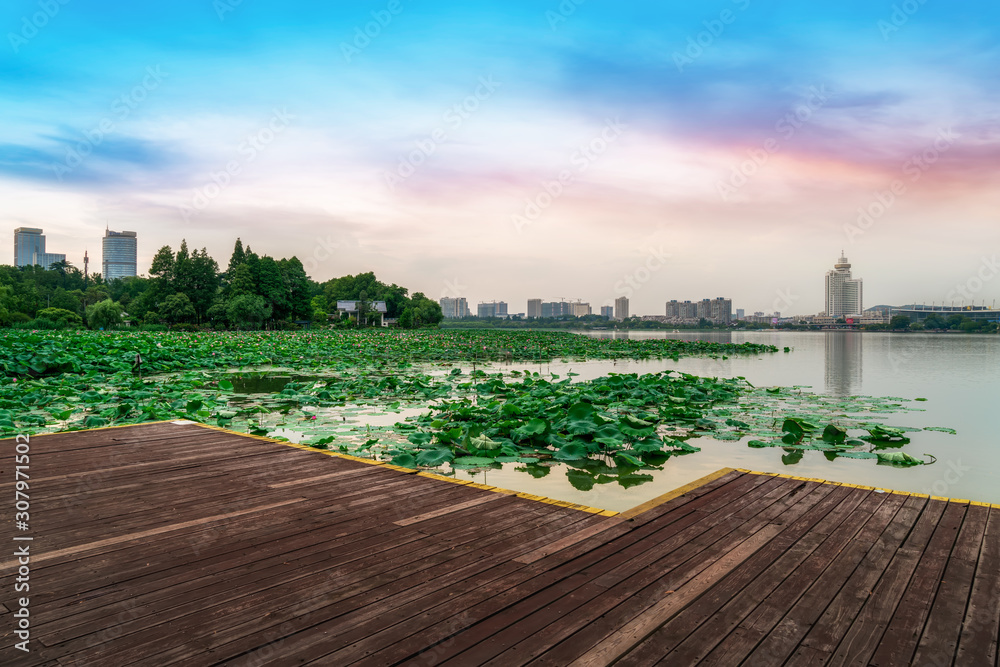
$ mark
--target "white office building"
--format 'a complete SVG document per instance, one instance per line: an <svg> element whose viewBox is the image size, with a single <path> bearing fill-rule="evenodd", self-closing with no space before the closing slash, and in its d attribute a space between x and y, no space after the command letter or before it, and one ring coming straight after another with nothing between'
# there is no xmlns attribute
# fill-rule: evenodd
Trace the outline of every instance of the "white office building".
<svg viewBox="0 0 1000 667"><path fill-rule="evenodd" d="M851 265L846 257L841 256L832 271L827 271L825 279L825 293L826 315L833 318L860 315L863 310L863 289L862 278L852 278Z"/></svg>

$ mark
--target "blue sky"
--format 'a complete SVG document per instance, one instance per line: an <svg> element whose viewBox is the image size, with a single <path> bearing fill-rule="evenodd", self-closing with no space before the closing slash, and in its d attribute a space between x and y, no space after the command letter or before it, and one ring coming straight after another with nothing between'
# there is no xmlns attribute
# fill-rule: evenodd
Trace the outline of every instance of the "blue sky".
<svg viewBox="0 0 1000 667"><path fill-rule="evenodd" d="M979 270L986 250L999 247L997 168L1000 163L999 8L996 3L778 2L743 0L711 3L505 2L465 3L386 1L349 3L183 0L168 4L17 1L0 8L0 117L0 215L5 228L43 227L50 247L79 265L85 247L96 253L104 225L139 232L141 271L159 246L187 240L224 261L237 235L260 252L301 257L316 280L366 270L429 295L508 300L517 313L527 298L581 297L596 308L627 292L637 313L661 313L664 300L728 296L745 309L812 313L820 309L822 276L843 247L866 283L866 303L941 301ZM1000 279L977 290L976 302L1000 297Z"/></svg>

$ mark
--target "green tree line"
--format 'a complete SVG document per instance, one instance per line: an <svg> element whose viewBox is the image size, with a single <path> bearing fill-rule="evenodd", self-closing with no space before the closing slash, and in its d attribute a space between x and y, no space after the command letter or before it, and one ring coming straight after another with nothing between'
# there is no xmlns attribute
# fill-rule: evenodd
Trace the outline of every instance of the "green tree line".
<svg viewBox="0 0 1000 667"><path fill-rule="evenodd" d="M231 328L235 329L290 328L303 321L336 326L365 326L375 323L374 301L386 301L386 317L398 320L399 326L412 327L437 324L442 318L440 305L418 292L409 297L407 288L380 282L372 272L335 278L322 284L310 279L298 258L279 259L257 254L237 240L225 271L204 249L190 251L185 239L176 252L169 245L159 249L153 258L148 276L128 277L105 282L99 273L86 276L68 262L57 262L46 270L39 266L19 267L0 265L0 326L43 328L113 328L127 324L153 326ZM336 317L338 300L360 300L362 307L358 317Z"/></svg>

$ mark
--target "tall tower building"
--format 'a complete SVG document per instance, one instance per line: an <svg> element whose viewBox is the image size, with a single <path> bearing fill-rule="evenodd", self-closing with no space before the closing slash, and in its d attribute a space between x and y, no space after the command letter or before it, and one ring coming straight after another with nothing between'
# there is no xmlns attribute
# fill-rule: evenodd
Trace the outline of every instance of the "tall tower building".
<svg viewBox="0 0 1000 667"><path fill-rule="evenodd" d="M616 299L614 306L615 319L621 321L629 318L629 301L627 297L621 296Z"/></svg>
<svg viewBox="0 0 1000 667"><path fill-rule="evenodd" d="M459 319L468 316L470 313L466 297L442 297L439 302L441 306L444 319Z"/></svg>
<svg viewBox="0 0 1000 667"><path fill-rule="evenodd" d="M527 302L527 310L526 317L531 318L538 318L542 317L542 303L541 299L529 299Z"/></svg>
<svg viewBox="0 0 1000 667"><path fill-rule="evenodd" d="M106 234L102 241L103 249L102 276L105 282L120 278L137 276L137 232L129 231L117 232L106 229Z"/></svg>
<svg viewBox="0 0 1000 667"><path fill-rule="evenodd" d="M477 316L481 318L490 318L497 317L506 318L508 314L507 302L490 301L492 302L480 302L477 307Z"/></svg>
<svg viewBox="0 0 1000 667"><path fill-rule="evenodd" d="M845 316L858 315L863 311L863 286L862 279L853 279L851 273L851 265L843 253L832 271L827 271L825 279L825 294L826 314L831 317L837 318Z"/></svg>
<svg viewBox="0 0 1000 667"><path fill-rule="evenodd" d="M66 260L66 254L46 253L45 237L41 228L16 228L14 232L14 265L18 267L38 265L47 270L53 263Z"/></svg>

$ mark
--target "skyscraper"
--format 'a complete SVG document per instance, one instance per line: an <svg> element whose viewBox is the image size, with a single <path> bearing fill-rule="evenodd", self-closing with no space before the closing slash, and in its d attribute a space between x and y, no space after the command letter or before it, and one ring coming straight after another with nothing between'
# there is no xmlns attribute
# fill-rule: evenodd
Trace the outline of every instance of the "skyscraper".
<svg viewBox="0 0 1000 667"><path fill-rule="evenodd" d="M53 263L66 260L66 254L46 253L44 231L39 228L16 228L14 232L14 265L19 267L38 265L47 270Z"/></svg>
<svg viewBox="0 0 1000 667"><path fill-rule="evenodd" d="M490 302L480 302L477 307L477 316L481 318L488 318L497 317L504 318L508 317L508 307L506 302L500 301L501 302L494 301Z"/></svg>
<svg viewBox="0 0 1000 667"><path fill-rule="evenodd" d="M615 318L616 319L621 321L629 318L629 301L627 297L621 296L616 299L614 304Z"/></svg>
<svg viewBox="0 0 1000 667"><path fill-rule="evenodd" d="M442 309L443 317L447 319L458 319L469 316L470 312L466 297L458 297L454 298L446 297L442 297L439 302Z"/></svg>
<svg viewBox="0 0 1000 667"><path fill-rule="evenodd" d="M614 310L613 306L601 306L600 311L601 316L610 319L614 319Z"/></svg>
<svg viewBox="0 0 1000 667"><path fill-rule="evenodd" d="M106 229L106 234L102 241L103 250L102 271L102 277L107 281L127 277L133 277L137 275L137 233L132 231L117 232Z"/></svg>
<svg viewBox="0 0 1000 667"><path fill-rule="evenodd" d="M542 303L541 299L529 299L527 302L527 312L526 316L529 318L538 318L542 316Z"/></svg>
<svg viewBox="0 0 1000 667"><path fill-rule="evenodd" d="M541 317L559 317L573 314L572 308L572 304L564 301L560 301L558 302L543 302L541 305Z"/></svg>
<svg viewBox="0 0 1000 667"><path fill-rule="evenodd" d="M825 282L825 293L826 315L836 318L853 315L859 315L863 309L863 290L862 279L853 279L851 273L851 265L842 254L833 270L826 273Z"/></svg>

